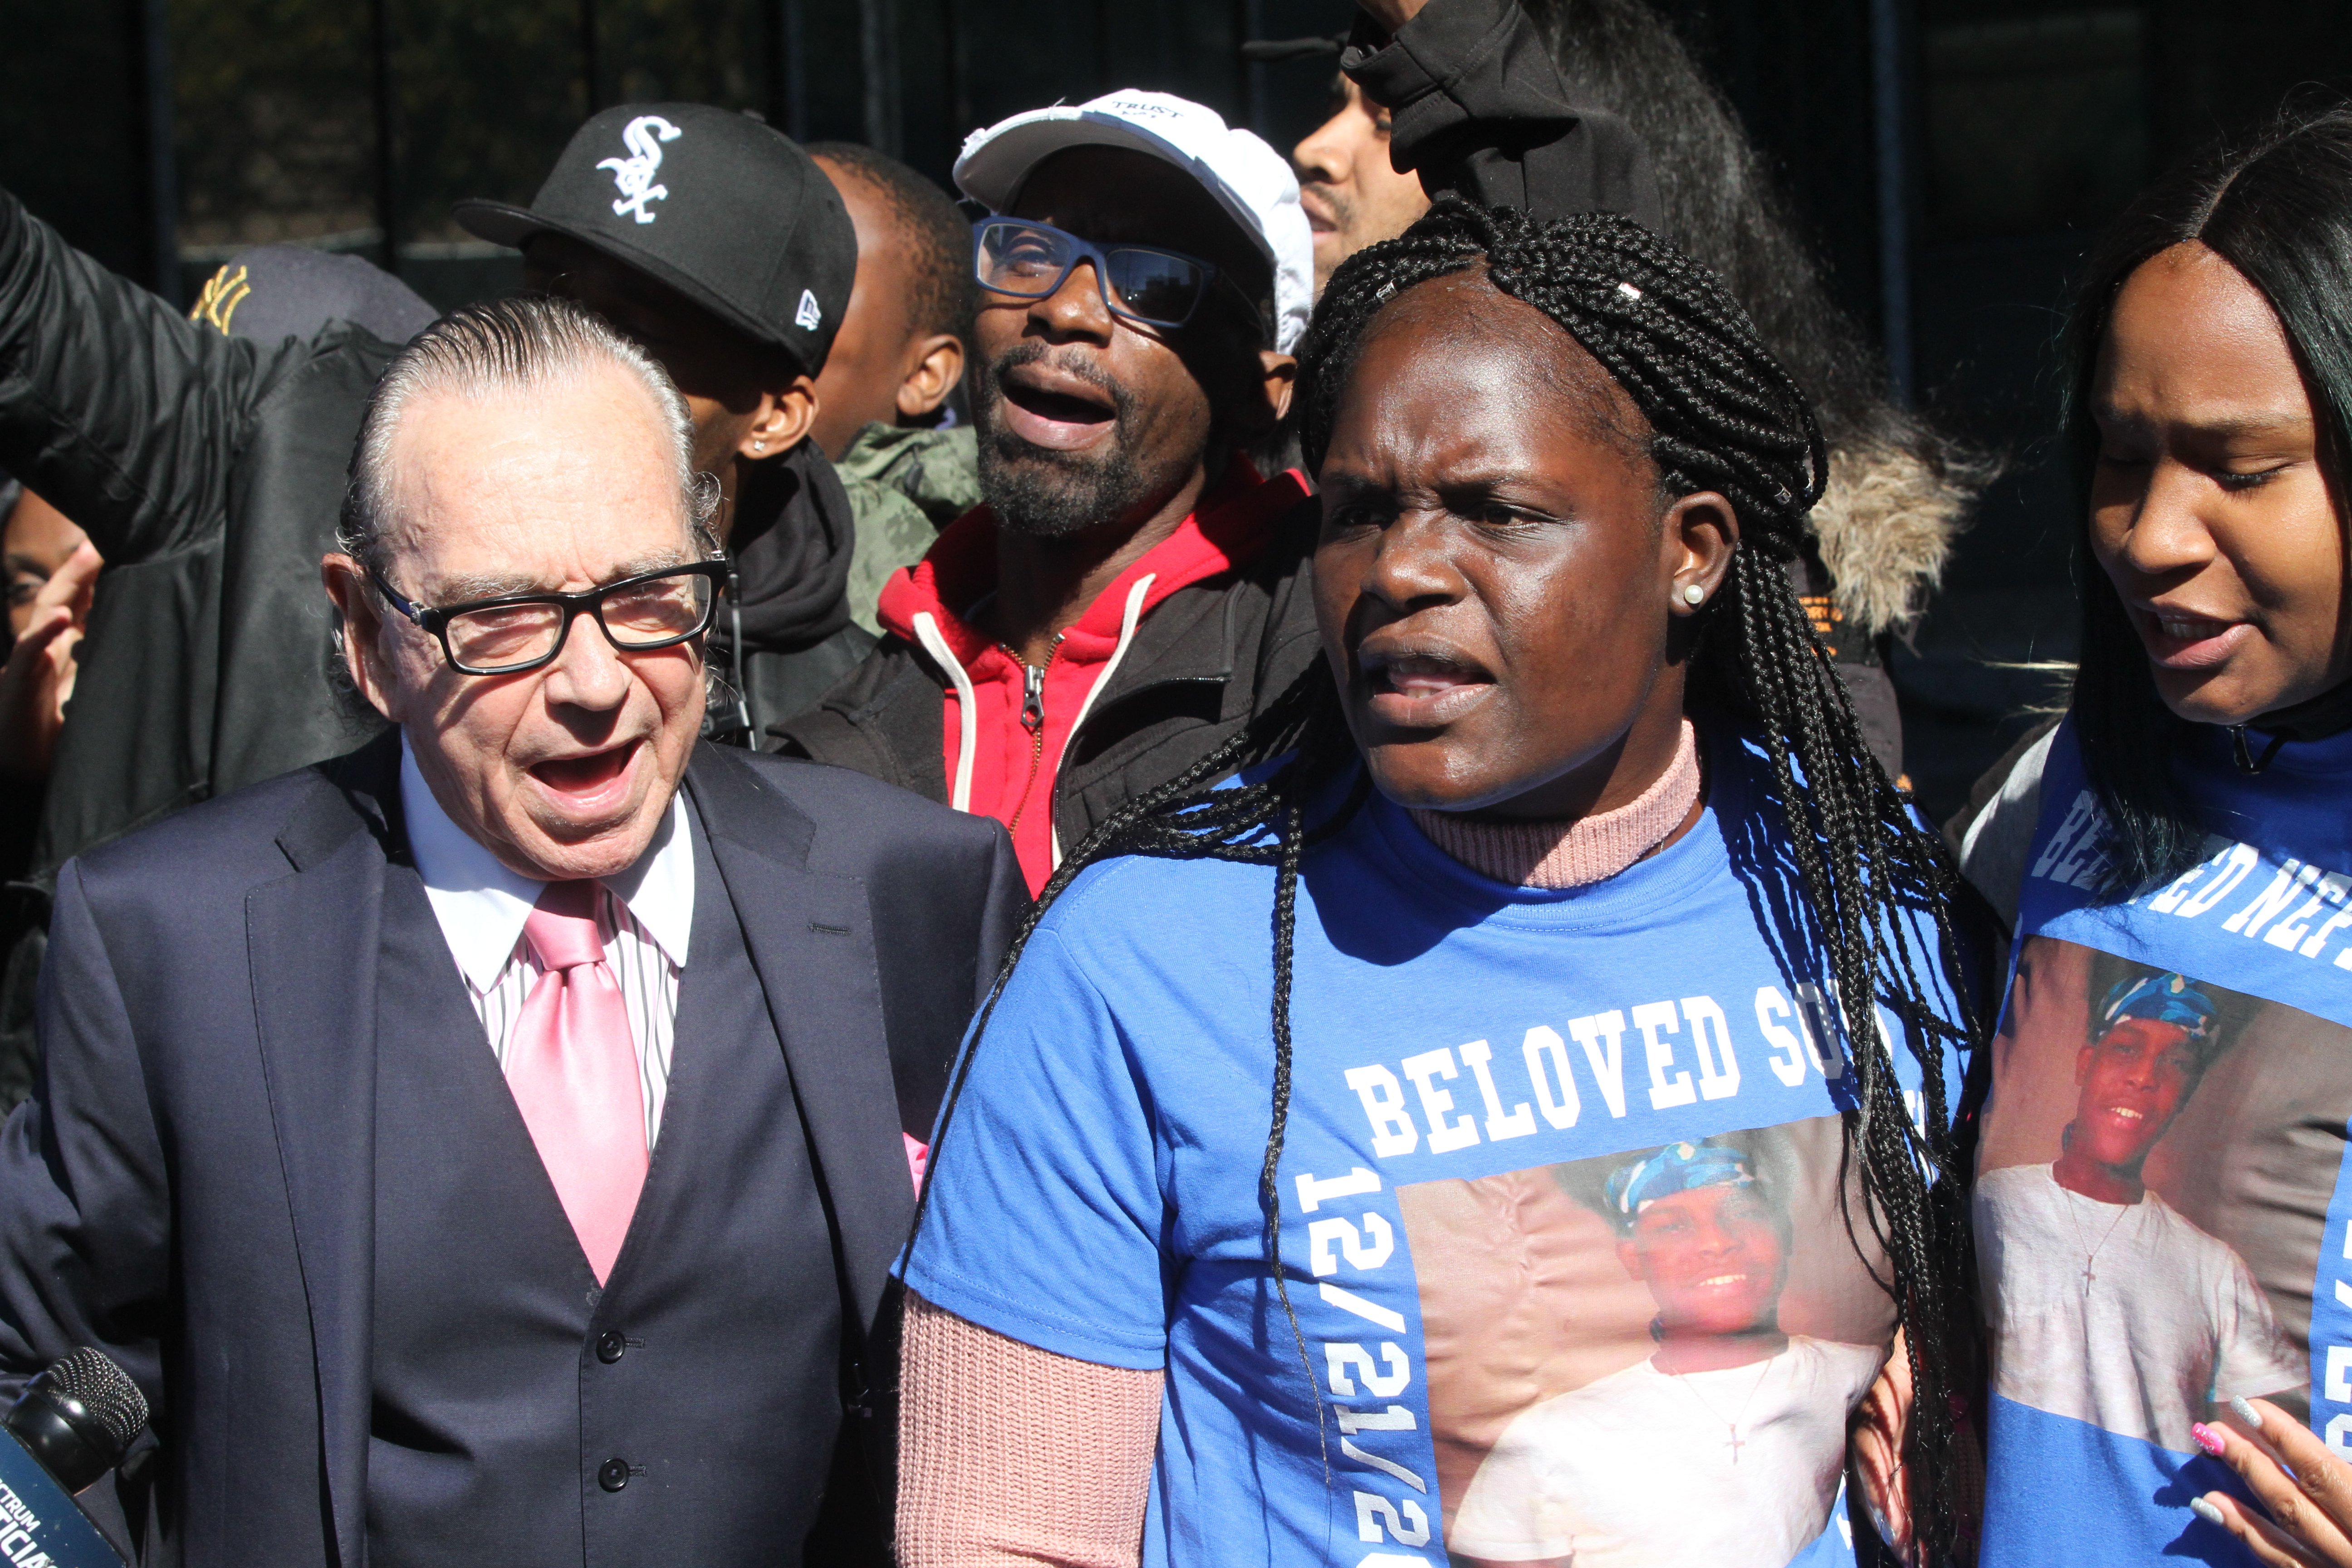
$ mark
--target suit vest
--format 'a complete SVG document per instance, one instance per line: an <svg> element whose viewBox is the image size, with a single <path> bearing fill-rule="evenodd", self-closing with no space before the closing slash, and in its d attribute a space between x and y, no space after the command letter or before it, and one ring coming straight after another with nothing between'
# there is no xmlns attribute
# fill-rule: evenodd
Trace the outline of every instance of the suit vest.
<svg viewBox="0 0 2352 1568"><path fill-rule="evenodd" d="M608 1282L598 1289L488 1044L415 870L388 867L378 1016L373 1384L367 1492L367 1550L373 1568L480 1563L509 1568L799 1563L839 1431L841 1298L828 1225L785 1061L723 883L698 829L693 931L681 984L669 1092L645 1189Z"/></svg>

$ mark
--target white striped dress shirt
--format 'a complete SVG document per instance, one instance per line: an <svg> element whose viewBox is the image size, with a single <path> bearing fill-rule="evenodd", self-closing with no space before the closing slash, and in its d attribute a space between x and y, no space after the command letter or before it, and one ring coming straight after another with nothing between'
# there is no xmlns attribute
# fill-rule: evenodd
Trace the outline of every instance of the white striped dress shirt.
<svg viewBox="0 0 2352 1568"><path fill-rule="evenodd" d="M404 742L401 795L410 847L442 931L502 1073L526 998L542 971L521 931L545 884L511 871L455 824L434 797ZM647 1150L656 1144L671 1070L678 982L687 958L694 898L694 825L682 799L675 797L656 839L635 866L602 882L596 910L606 962L624 996L637 1056Z"/></svg>

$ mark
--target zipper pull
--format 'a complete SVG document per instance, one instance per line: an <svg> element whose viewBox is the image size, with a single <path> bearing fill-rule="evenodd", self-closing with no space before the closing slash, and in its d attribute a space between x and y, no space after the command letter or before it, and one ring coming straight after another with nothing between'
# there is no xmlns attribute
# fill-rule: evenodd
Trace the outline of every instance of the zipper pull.
<svg viewBox="0 0 2352 1568"><path fill-rule="evenodd" d="M1044 723L1044 691L1046 670L1044 667L1029 666L1024 663L1024 701L1021 717L1022 725L1034 735L1040 731Z"/></svg>

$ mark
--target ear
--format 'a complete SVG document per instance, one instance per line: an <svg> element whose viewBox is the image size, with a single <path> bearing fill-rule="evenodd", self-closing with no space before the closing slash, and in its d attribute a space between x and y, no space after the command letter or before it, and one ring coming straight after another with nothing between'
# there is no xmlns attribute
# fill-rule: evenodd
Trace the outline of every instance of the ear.
<svg viewBox="0 0 2352 1568"><path fill-rule="evenodd" d="M383 607L364 568L349 555L335 552L325 555L320 562L321 580L339 614L339 639L348 672L360 692L379 713L394 725L403 722L398 686L385 648Z"/></svg>
<svg viewBox="0 0 2352 1568"><path fill-rule="evenodd" d="M765 392L739 441L735 455L746 460L758 461L787 452L807 436L817 416L819 403L814 379L803 373L784 388Z"/></svg>
<svg viewBox="0 0 2352 1568"><path fill-rule="evenodd" d="M1287 414L1295 393L1297 367L1296 356L1269 351L1260 351L1261 378L1265 399L1272 416L1269 426L1279 423Z"/></svg>
<svg viewBox="0 0 2352 1568"><path fill-rule="evenodd" d="M2096 1047L2087 1043L2079 1049L2074 1079L2074 1085L2079 1089L2086 1080L2094 1061Z"/></svg>
<svg viewBox="0 0 2352 1568"><path fill-rule="evenodd" d="M1711 490L1683 496L1665 510L1661 524L1661 563L1671 613L1685 617L1696 615L1714 598L1728 573L1738 540L1738 521L1736 510L1727 498ZM1695 586L1700 591L1695 602L1688 590Z"/></svg>
<svg viewBox="0 0 2352 1568"><path fill-rule="evenodd" d="M1617 1254L1622 1266L1632 1279L1637 1282L1643 1282L1645 1278L1642 1266L1639 1249L1633 1241L1627 1239L1617 1242Z"/></svg>
<svg viewBox="0 0 2352 1568"><path fill-rule="evenodd" d="M962 377L966 351L960 338L945 333L919 338L909 348L910 363L897 391L896 406L901 418L919 418L937 409Z"/></svg>
<svg viewBox="0 0 2352 1568"><path fill-rule="evenodd" d="M1226 383L1236 404L1227 428L1237 443L1245 446L1259 440L1277 426L1290 407L1297 373L1296 357L1266 351L1257 351L1256 375L1251 375L1245 363L1238 359L1232 363L1233 380Z"/></svg>

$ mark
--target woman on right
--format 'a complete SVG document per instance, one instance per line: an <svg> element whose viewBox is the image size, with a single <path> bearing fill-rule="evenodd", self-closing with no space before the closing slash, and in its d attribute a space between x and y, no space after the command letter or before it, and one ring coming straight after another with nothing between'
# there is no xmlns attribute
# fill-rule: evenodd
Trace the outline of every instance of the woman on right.
<svg viewBox="0 0 2352 1568"><path fill-rule="evenodd" d="M2095 258L2074 311L2071 432L2088 489L2080 547L2083 653L2071 713L1969 837L1968 870L1996 905L2015 910L2018 944L1990 1100L1979 1125L1974 1209L1993 1367L1984 1563L2352 1563L2345 1534L2310 1504L2352 1497L2352 1469L2334 1456L2352 1426L2352 603L2347 596L2346 463L2352 455L2352 110L2294 121L2158 186L2116 226Z"/></svg>

